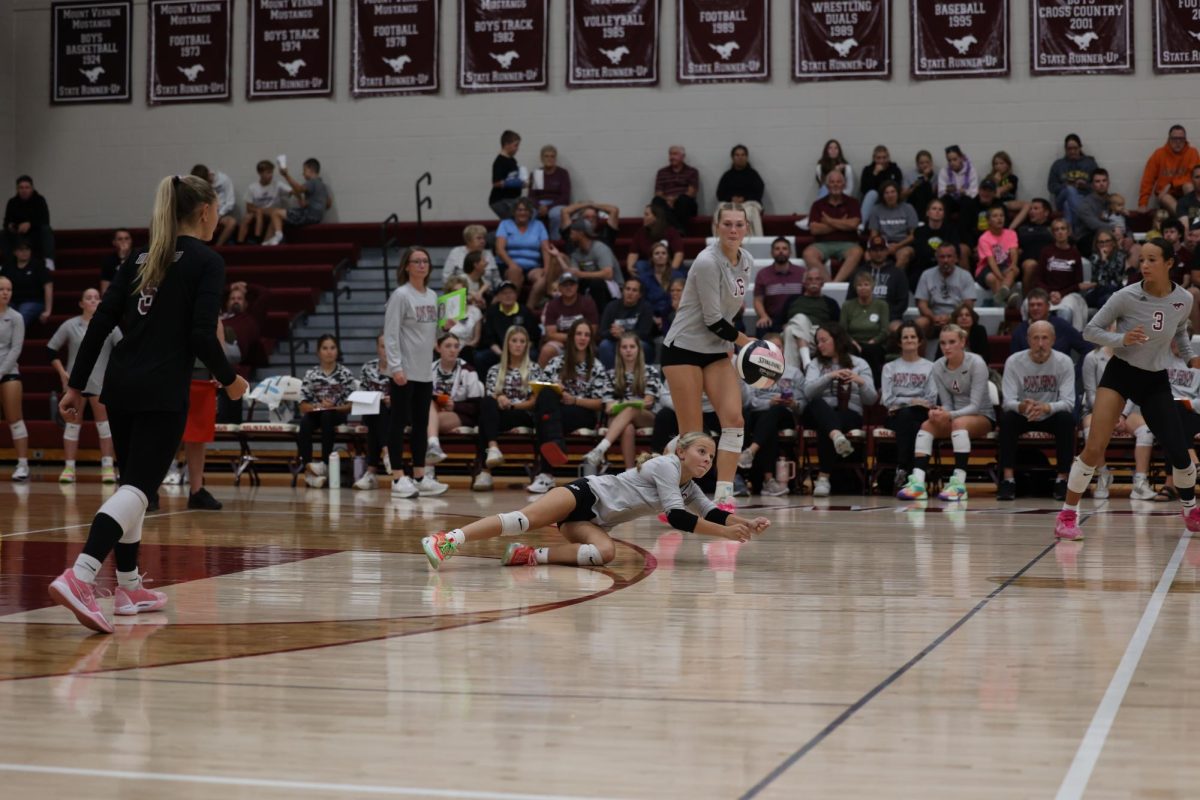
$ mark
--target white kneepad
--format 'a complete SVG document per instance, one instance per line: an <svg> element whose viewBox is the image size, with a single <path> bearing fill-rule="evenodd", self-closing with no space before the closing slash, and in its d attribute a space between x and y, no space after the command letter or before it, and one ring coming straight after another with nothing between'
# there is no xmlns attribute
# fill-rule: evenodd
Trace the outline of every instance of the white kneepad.
<svg viewBox="0 0 1200 800"><path fill-rule="evenodd" d="M521 512L517 511L515 512L505 512L498 514L501 525L501 531L502 535L510 535L526 532L529 528L529 519Z"/></svg>
<svg viewBox="0 0 1200 800"><path fill-rule="evenodd" d="M744 428L739 427L737 428L722 428L718 443L718 450L740 454L742 452L744 439Z"/></svg>
<svg viewBox="0 0 1200 800"><path fill-rule="evenodd" d="M1189 464L1186 468L1182 469L1178 468L1173 468L1173 478L1176 489L1184 489L1193 488L1196 484L1196 468L1194 464Z"/></svg>
<svg viewBox="0 0 1200 800"><path fill-rule="evenodd" d="M80 440L81 425L77 423L67 423L64 428L63 437L64 441L76 442Z"/></svg>
<svg viewBox="0 0 1200 800"><path fill-rule="evenodd" d="M28 432L25 424L23 420L19 420L10 423L10 430L11 438L15 440L29 437L28 436Z"/></svg>
<svg viewBox="0 0 1200 800"><path fill-rule="evenodd" d="M577 564L581 566L603 566L605 563L597 547L591 544L584 544L579 547L577 554Z"/></svg>
<svg viewBox="0 0 1200 800"><path fill-rule="evenodd" d="M96 422L96 426L98 437L102 439L107 438L111 438L111 430L109 422L107 420Z"/></svg>
<svg viewBox="0 0 1200 800"><path fill-rule="evenodd" d="M1155 442L1155 438L1148 426L1142 425L1134 431L1136 446L1143 446L1152 447Z"/></svg>
<svg viewBox="0 0 1200 800"><path fill-rule="evenodd" d="M121 486L101 507L98 512L110 517L121 527L123 534L120 541L127 544L141 540L141 525L148 503L146 496L136 487L127 484Z"/></svg>

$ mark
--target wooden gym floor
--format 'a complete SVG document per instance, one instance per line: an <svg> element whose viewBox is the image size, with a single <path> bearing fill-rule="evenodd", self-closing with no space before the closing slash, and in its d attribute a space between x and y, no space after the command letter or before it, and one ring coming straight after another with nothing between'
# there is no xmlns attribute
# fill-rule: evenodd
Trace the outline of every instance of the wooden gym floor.
<svg viewBox="0 0 1200 800"><path fill-rule="evenodd" d="M364 796L499 800L567 798L1191 798L1200 793L1200 601L1200 547L1184 532L1175 507L1127 501L1084 502L1086 542L1052 544L1053 502L1025 500L999 507L989 496L952 508L937 501L911 507L886 498L754 498L749 508L774 518L775 528L745 546L674 533L652 518L620 528L618 558L608 569L499 568L504 541L471 545L439 574L430 571L417 543L424 533L523 504L523 492L478 495L459 489L432 500L392 501L387 493L214 486L225 512L188 512L183 497L163 494L163 511L146 520L142 567L172 598L167 613L119 620L115 636L91 635L46 599L45 585L75 555L105 491L97 483L61 488L46 473L27 486L0 486L0 797L345 798ZM557 534L542 530L528 540L552 542Z"/></svg>

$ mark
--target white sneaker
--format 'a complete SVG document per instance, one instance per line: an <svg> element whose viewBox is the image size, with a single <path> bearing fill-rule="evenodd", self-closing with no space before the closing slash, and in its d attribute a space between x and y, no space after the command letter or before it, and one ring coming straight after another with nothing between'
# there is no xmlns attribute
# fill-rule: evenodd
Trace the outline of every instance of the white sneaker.
<svg viewBox="0 0 1200 800"><path fill-rule="evenodd" d="M834 441L835 452L840 456L844 458L850 456L854 451L853 445L850 441L844 434L840 434Z"/></svg>
<svg viewBox="0 0 1200 800"><path fill-rule="evenodd" d="M442 462L448 457L439 445L430 443L427 447L425 461L426 465L435 465Z"/></svg>
<svg viewBox="0 0 1200 800"><path fill-rule="evenodd" d="M353 488L357 490L374 490L378 488L378 480L375 473L366 472L353 484Z"/></svg>
<svg viewBox="0 0 1200 800"><path fill-rule="evenodd" d="M433 475L426 473L420 481L416 482L417 493L421 496L436 496L444 493L449 489L449 485L438 481Z"/></svg>
<svg viewBox="0 0 1200 800"><path fill-rule="evenodd" d="M326 484L326 477L307 474L305 476L305 482L308 487L313 488L323 488Z"/></svg>
<svg viewBox="0 0 1200 800"><path fill-rule="evenodd" d="M327 466L322 462L310 462L306 467L307 473L316 477L327 477Z"/></svg>
<svg viewBox="0 0 1200 800"><path fill-rule="evenodd" d="M18 482L27 480L31 474L27 465L19 465L15 467L10 479Z"/></svg>
<svg viewBox="0 0 1200 800"><path fill-rule="evenodd" d="M764 482L760 493L765 496L781 496L789 494L789 490L787 486L778 482L773 476L767 478Z"/></svg>
<svg viewBox="0 0 1200 800"><path fill-rule="evenodd" d="M1152 500L1157 494L1150 484L1146 476L1135 476L1131 493L1130 498L1136 500Z"/></svg>
<svg viewBox="0 0 1200 800"><path fill-rule="evenodd" d="M584 461L589 465L597 469L606 462L606 451L602 451L598 448L594 448L584 456Z"/></svg>
<svg viewBox="0 0 1200 800"><path fill-rule="evenodd" d="M284 238L282 231L278 231L277 233L262 242L262 245L267 246L275 246L281 244Z"/></svg>
<svg viewBox="0 0 1200 800"><path fill-rule="evenodd" d="M755 454L748 447L740 453L737 464L738 468L744 469L748 469L752 468Z"/></svg>
<svg viewBox="0 0 1200 800"><path fill-rule="evenodd" d="M555 482L552 476L546 473L542 473L537 475L527 488L529 493L543 494L548 492L556 486Z"/></svg>
<svg viewBox="0 0 1200 800"><path fill-rule="evenodd" d="M393 497L409 498L417 496L419 492L416 483L410 478L405 476L393 481L391 487L391 493Z"/></svg>
<svg viewBox="0 0 1200 800"><path fill-rule="evenodd" d="M1107 499L1110 495L1110 487L1114 479L1112 472L1106 466L1099 469L1096 476L1097 480L1093 495L1093 499Z"/></svg>
<svg viewBox="0 0 1200 800"><path fill-rule="evenodd" d="M182 480L182 473L173 462L162 482L163 485L172 486L179 486Z"/></svg>
<svg viewBox="0 0 1200 800"><path fill-rule="evenodd" d="M820 476L814 480L813 495L815 497L828 497L831 493L831 485L828 477Z"/></svg>
<svg viewBox="0 0 1200 800"><path fill-rule="evenodd" d="M475 476L472 485L472 491L492 491L493 487L493 480L492 475L488 472L482 471Z"/></svg>
<svg viewBox="0 0 1200 800"><path fill-rule="evenodd" d="M485 460L485 465L490 469L503 464L505 459L503 454L498 447L489 447L487 450Z"/></svg>
<svg viewBox="0 0 1200 800"><path fill-rule="evenodd" d="M810 227L810 221L808 217L796 221L795 224L796 228L803 231L809 231Z"/></svg>

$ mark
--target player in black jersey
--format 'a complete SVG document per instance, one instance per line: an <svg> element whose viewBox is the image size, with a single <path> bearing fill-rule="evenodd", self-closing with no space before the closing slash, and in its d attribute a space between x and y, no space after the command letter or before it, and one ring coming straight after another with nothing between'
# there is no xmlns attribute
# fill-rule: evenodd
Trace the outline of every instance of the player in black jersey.
<svg viewBox="0 0 1200 800"><path fill-rule="evenodd" d="M109 634L114 630L95 600L94 583L102 562L115 550L118 586L114 595L114 612L120 616L160 610L166 605L167 595L143 588L137 557L147 500L160 484L179 445L185 427L193 365L198 357L236 402L248 390L248 384L229 364L215 332L226 270L222 258L205 244L212 236L219 219L217 200L213 187L199 178L174 176L162 179L156 194L149 252L122 264L94 316L80 349L59 409L68 423L81 420L84 403L82 393L106 337L119 324L125 338L112 350L100 398L107 408L122 485L100 508L92 522L86 544L74 564L50 584L51 598L72 611L83 626Z"/></svg>

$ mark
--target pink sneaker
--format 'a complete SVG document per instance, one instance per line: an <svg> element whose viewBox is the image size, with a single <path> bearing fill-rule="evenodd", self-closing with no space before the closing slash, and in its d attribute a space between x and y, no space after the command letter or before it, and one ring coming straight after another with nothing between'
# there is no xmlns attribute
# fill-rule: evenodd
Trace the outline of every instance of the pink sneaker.
<svg viewBox="0 0 1200 800"><path fill-rule="evenodd" d="M1187 530L1191 532L1200 532L1200 506L1194 506L1189 510L1181 510L1181 515L1185 523Z"/></svg>
<svg viewBox="0 0 1200 800"><path fill-rule="evenodd" d="M737 505L733 498L731 497L716 504L717 508L722 511L732 514L736 513L737 509Z"/></svg>
<svg viewBox="0 0 1200 800"><path fill-rule="evenodd" d="M49 595L55 602L71 611L83 626L98 632L113 633L113 627L103 614L96 601L94 586L78 579L75 575L73 569L69 567L51 583L48 589Z"/></svg>
<svg viewBox="0 0 1200 800"><path fill-rule="evenodd" d="M163 592L147 589L142 584L140 579L138 587L129 590L118 585L114 595L114 615L131 616L146 612L160 611L166 606L168 599Z"/></svg>
<svg viewBox="0 0 1200 800"><path fill-rule="evenodd" d="M1083 540L1084 534L1077 524L1077 512L1064 510L1059 512L1056 522L1055 529L1055 535L1056 539L1064 539L1074 541ZM1198 518L1198 524L1200 524L1200 518Z"/></svg>
<svg viewBox="0 0 1200 800"><path fill-rule="evenodd" d="M502 566L533 566L537 565L535 548L519 543L512 543L508 547L502 560Z"/></svg>

